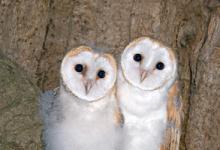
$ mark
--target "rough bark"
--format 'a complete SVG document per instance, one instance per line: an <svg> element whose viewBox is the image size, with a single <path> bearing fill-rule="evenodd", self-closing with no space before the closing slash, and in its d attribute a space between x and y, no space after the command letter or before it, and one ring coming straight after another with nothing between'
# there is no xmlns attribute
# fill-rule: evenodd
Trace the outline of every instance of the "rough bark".
<svg viewBox="0 0 220 150"><path fill-rule="evenodd" d="M0 48L6 56L12 59L25 69L37 82L37 84L42 90L51 89L57 86L59 82L59 66L62 58L65 53L72 48L83 44L94 47L101 51L113 53L117 57L127 44L134 39L141 36L151 36L173 48L177 55L179 62L179 77L181 84L181 93L183 102L184 120L182 127L181 150L204 150L209 149L216 150L220 149L219 141L220 137L220 108L220 99L219 101L220 83L219 75L220 71L220 48L219 44L220 32L219 10L220 4L219 0L114 0L31 0L0 0Z"/></svg>
<svg viewBox="0 0 220 150"><path fill-rule="evenodd" d="M0 113L0 150L41 150L41 123L38 116L38 108L37 99L39 90L34 86L24 73L21 73L18 68L19 67L7 59L0 53Z"/></svg>
<svg viewBox="0 0 220 150"><path fill-rule="evenodd" d="M219 143L220 135L220 90L220 46L220 9L218 9L211 14L210 19L208 26L207 32L205 34L205 38L202 45L199 49L198 53L198 57L195 68L196 70L195 75L193 81L194 87L192 87L189 114L186 139L186 147L189 149L203 149L210 150L208 149L219 150L220 148L220 141Z"/></svg>

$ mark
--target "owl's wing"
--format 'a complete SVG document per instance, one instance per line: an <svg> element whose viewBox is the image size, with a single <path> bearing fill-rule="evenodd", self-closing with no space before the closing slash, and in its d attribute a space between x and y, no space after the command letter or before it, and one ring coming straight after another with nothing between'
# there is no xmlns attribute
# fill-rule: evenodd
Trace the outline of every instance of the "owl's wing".
<svg viewBox="0 0 220 150"><path fill-rule="evenodd" d="M179 90L178 81L176 81L169 91L168 96L168 103L167 107L168 113L168 122L166 130L163 144L161 146L160 150L178 150L179 148L179 144L181 132L181 128L182 112L182 107L181 98L179 95Z"/></svg>
<svg viewBox="0 0 220 150"><path fill-rule="evenodd" d="M49 117L49 113L51 108L53 107L54 99L56 98L58 91L59 88L55 88L54 90L49 90L41 93L40 96L40 113L41 117L45 124L46 124L47 121Z"/></svg>
<svg viewBox="0 0 220 150"><path fill-rule="evenodd" d="M117 125L122 127L124 123L124 118L119 107L118 106L115 110L114 117L115 117L115 121L116 125Z"/></svg>
<svg viewBox="0 0 220 150"><path fill-rule="evenodd" d="M114 92L114 101L115 99L114 104L114 121L117 126L123 126L124 120L124 118L122 114L120 106L118 97L117 92L117 88L115 87L112 91L113 94Z"/></svg>

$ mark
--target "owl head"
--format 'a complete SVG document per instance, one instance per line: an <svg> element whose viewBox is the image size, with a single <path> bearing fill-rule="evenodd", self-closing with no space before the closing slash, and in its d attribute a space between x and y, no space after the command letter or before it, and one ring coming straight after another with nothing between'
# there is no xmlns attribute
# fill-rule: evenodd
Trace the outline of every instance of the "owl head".
<svg viewBox="0 0 220 150"><path fill-rule="evenodd" d="M85 46L81 46L68 52L64 58L61 65L61 76L63 83L64 86L73 94L79 98L86 101L95 101L100 99L110 92L112 89L116 80L116 63L114 59L111 55L107 54L99 54L94 52L91 48Z"/></svg>
<svg viewBox="0 0 220 150"><path fill-rule="evenodd" d="M173 53L171 49L151 39L146 37L142 37L132 42L127 46L122 54L121 59L121 64L122 72L125 78L130 84L143 90L154 90L162 87L173 82L176 76L177 68L177 64L174 53Z"/></svg>

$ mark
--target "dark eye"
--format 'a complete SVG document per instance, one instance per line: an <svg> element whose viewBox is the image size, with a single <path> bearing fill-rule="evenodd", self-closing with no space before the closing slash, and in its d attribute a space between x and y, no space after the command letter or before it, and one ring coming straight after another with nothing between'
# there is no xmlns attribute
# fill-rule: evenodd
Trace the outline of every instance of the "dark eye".
<svg viewBox="0 0 220 150"><path fill-rule="evenodd" d="M83 70L83 65L81 64L76 64L75 67L75 71L78 72L82 72Z"/></svg>
<svg viewBox="0 0 220 150"><path fill-rule="evenodd" d="M165 63L159 62L156 64L156 68L159 70L163 70L165 66L164 64Z"/></svg>
<svg viewBox="0 0 220 150"><path fill-rule="evenodd" d="M140 54L135 54L133 58L135 60L133 61L140 62L142 59L142 55Z"/></svg>
<svg viewBox="0 0 220 150"><path fill-rule="evenodd" d="M104 78L105 76L105 71L103 70L99 70L97 74L98 77L100 78Z"/></svg>

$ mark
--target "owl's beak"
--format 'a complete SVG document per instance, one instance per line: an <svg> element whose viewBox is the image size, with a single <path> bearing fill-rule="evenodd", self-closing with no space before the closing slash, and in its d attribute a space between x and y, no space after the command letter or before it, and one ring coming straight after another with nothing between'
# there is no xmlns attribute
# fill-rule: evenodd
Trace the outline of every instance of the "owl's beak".
<svg viewBox="0 0 220 150"><path fill-rule="evenodd" d="M142 69L140 71L140 83L142 83L146 78L148 74L148 72L146 70Z"/></svg>
<svg viewBox="0 0 220 150"><path fill-rule="evenodd" d="M90 91L94 83L93 80L87 80L85 84L85 91L87 95Z"/></svg>

